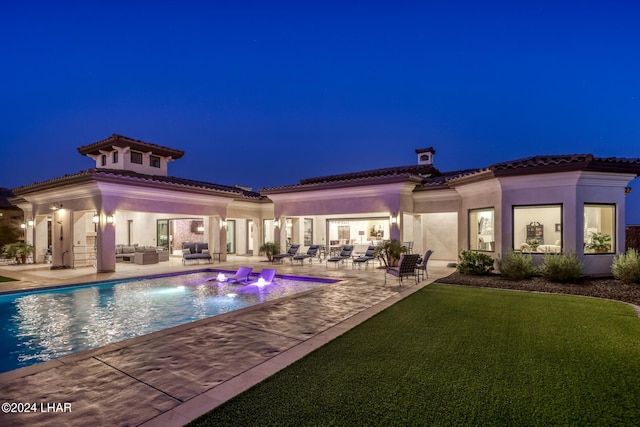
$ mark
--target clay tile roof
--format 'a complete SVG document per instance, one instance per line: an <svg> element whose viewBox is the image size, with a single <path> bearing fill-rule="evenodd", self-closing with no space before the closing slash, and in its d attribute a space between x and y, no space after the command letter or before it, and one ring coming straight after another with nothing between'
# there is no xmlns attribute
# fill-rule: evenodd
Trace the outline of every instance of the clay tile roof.
<svg viewBox="0 0 640 427"><path fill-rule="evenodd" d="M149 143L124 136L116 134L114 134L105 139L88 145L82 146L77 148L79 153L83 155L95 155L100 154L100 150L110 151L113 146L122 147L130 147L135 150L145 152L151 152L156 155L163 156L169 156L174 159L178 159L184 156L184 151Z"/></svg>
<svg viewBox="0 0 640 427"><path fill-rule="evenodd" d="M263 198L259 193L243 189L243 188L199 181L175 177L156 175L148 175L126 170L120 170L99 168L99 169L91 168L88 172L94 176L110 176L127 178L131 178L152 183L169 184L186 186L196 188L221 191L252 198Z"/></svg>
<svg viewBox="0 0 640 427"><path fill-rule="evenodd" d="M599 158L595 157L591 154L569 154L567 155L541 155L504 162L491 165L490 169L498 176L517 175L560 172L564 171L583 170L609 172L629 173L640 174L640 159L634 158L618 158L614 157L606 158Z"/></svg>
<svg viewBox="0 0 640 427"><path fill-rule="evenodd" d="M344 181L359 179L380 177L409 174L410 175L427 176L438 175L441 173L432 165L413 165L409 166L405 166L385 168L375 169L349 173L302 179L299 183L302 185L331 182Z"/></svg>
<svg viewBox="0 0 640 427"><path fill-rule="evenodd" d="M122 170L99 168L92 168L85 171L81 171L72 175L67 175L46 181L33 184L13 189L15 194L19 195L42 189L59 187L60 185L71 184L78 182L82 182L93 179L97 179L114 180L121 183L125 183L128 181L134 181L138 184L145 184L149 186L158 186L162 188L170 189L175 186L188 187L195 190L213 190L226 193L235 197L242 197L261 200L266 200L266 197L256 192L237 187L167 176L148 175L126 170Z"/></svg>

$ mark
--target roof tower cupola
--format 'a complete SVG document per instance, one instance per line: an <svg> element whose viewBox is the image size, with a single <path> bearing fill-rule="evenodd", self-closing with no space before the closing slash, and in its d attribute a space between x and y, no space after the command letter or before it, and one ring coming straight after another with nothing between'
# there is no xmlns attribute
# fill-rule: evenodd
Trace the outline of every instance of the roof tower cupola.
<svg viewBox="0 0 640 427"><path fill-rule="evenodd" d="M168 176L168 162L181 158L184 154L184 151L161 146L133 139L118 134L114 134L105 139L85 146L78 147L79 153L90 157L96 161L96 168L127 170L149 175Z"/></svg>

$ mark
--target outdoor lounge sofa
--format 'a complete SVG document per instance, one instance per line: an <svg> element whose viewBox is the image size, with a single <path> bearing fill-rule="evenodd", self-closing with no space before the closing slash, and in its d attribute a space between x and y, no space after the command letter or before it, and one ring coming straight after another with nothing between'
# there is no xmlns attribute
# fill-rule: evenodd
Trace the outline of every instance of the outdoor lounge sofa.
<svg viewBox="0 0 640 427"><path fill-rule="evenodd" d="M184 242L183 245L183 265L188 261L197 261L204 260L208 262L212 262L212 256L209 252L208 243L188 243Z"/></svg>
<svg viewBox="0 0 640 427"><path fill-rule="evenodd" d="M299 254L294 256L292 260L299 261L303 264L305 259L309 259L310 263L312 263L313 258L317 257L318 251L320 247L319 245L311 245L308 249L306 254Z"/></svg>
<svg viewBox="0 0 640 427"><path fill-rule="evenodd" d="M163 261L169 261L169 255L168 251L152 246L126 245L116 245L116 262L130 262L142 265L153 264Z"/></svg>
<svg viewBox="0 0 640 427"><path fill-rule="evenodd" d="M413 276L415 279L417 285L417 278L416 267L418 263L420 256L419 254L402 254L397 267L387 267L385 273L385 285L386 281L387 274L392 275L398 278L400 285L402 283L403 278Z"/></svg>

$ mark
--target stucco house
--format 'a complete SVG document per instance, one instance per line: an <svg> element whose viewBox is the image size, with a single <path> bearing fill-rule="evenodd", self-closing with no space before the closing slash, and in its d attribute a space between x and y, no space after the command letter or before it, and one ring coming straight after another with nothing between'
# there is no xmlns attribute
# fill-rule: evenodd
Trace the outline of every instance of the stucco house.
<svg viewBox="0 0 640 427"><path fill-rule="evenodd" d="M172 177L168 173L169 162L182 158L184 152L114 134L106 139L78 148L79 153L94 159L95 167L79 173L13 189L14 201L33 222L33 229L27 234L35 245L37 262L50 250L54 266L69 267L94 264L98 271L114 271L117 267L116 250L121 245L137 245L164 249L171 255L181 255L181 242L205 241L222 261L229 254L254 254L263 242L300 243L304 252L310 244L320 244L327 253L347 242L362 247L387 239L397 239L410 245L413 252L423 253L428 249L435 250L432 259L455 261L460 250L483 251L498 259L510 250L531 252L538 263L546 253L575 252L585 263L584 274L608 274L614 255L625 250L625 201L629 183L640 174L640 159L599 158L589 154L538 156L490 165L486 168L444 172L435 167L435 148L416 149L417 164L303 179L298 184L255 190ZM609 236L608 247L593 249L593 238L604 235Z"/></svg>

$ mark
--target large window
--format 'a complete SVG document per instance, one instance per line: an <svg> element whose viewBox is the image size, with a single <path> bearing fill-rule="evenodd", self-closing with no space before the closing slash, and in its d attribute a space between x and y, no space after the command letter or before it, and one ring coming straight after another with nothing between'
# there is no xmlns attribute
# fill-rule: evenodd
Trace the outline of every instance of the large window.
<svg viewBox="0 0 640 427"><path fill-rule="evenodd" d="M495 245L494 223L495 213L493 208L487 208L483 209L469 210L469 237L470 235L469 248L472 250L487 251L494 251Z"/></svg>
<svg viewBox="0 0 640 427"><path fill-rule="evenodd" d="M615 252L615 205L591 204L585 204L584 209L584 243L585 253L611 253Z"/></svg>
<svg viewBox="0 0 640 427"><path fill-rule="evenodd" d="M513 249L516 251L550 253L558 253L562 251L562 205L538 205L534 206L513 206Z"/></svg>

